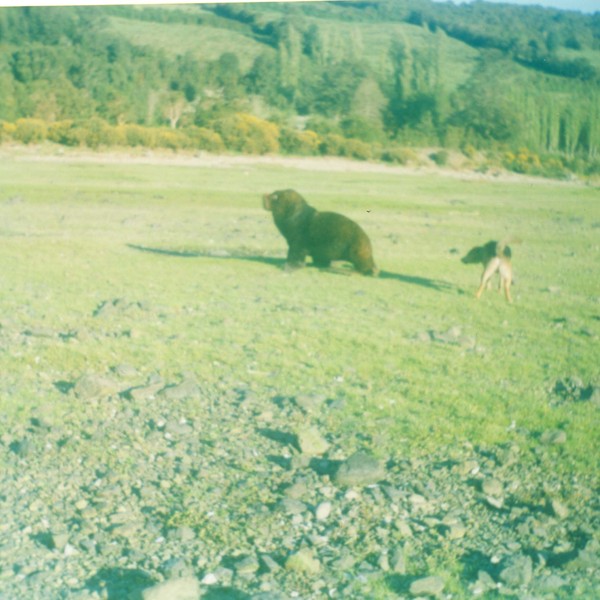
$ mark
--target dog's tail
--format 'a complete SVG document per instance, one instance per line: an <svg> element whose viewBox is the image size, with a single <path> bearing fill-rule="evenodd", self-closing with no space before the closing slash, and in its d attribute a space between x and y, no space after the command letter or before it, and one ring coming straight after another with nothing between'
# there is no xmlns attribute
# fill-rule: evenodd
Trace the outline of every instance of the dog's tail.
<svg viewBox="0 0 600 600"><path fill-rule="evenodd" d="M510 237L499 241L496 245L496 256L500 257L511 258L512 254L511 247L507 244L518 244L522 243L522 239L517 237Z"/></svg>

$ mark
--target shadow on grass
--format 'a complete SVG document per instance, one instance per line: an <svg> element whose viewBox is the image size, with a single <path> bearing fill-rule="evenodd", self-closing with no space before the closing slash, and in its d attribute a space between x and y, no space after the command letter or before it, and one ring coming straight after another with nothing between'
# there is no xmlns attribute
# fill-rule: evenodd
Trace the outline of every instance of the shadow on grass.
<svg viewBox="0 0 600 600"><path fill-rule="evenodd" d="M180 250L157 248L131 244L126 244L129 248L143 252L182 258L212 258L225 259L242 260L262 263L274 266L283 267L285 263L285 259L258 255L246 254L242 251L234 253L224 250L197 250L193 251L189 250Z"/></svg>
<svg viewBox="0 0 600 600"><path fill-rule="evenodd" d="M202 597L203 600L251 600L252 597L248 594L242 591L229 587L211 587Z"/></svg>
<svg viewBox="0 0 600 600"><path fill-rule="evenodd" d="M458 290L454 284L442 280L406 275L385 271L381 271L379 275L379 279L390 279L413 285L419 286L436 290L441 292Z"/></svg>
<svg viewBox="0 0 600 600"><path fill-rule="evenodd" d="M385 580L390 589L396 594L403 595L409 594L410 585L420 577L412 575L388 574L390 575L386 575Z"/></svg>
<svg viewBox="0 0 600 600"><path fill-rule="evenodd" d="M134 244L126 244L129 248L143 252L182 258L214 258L232 260L240 260L256 262L281 268L285 267L285 258L280 258L244 253L243 251L231 252L224 250L181 250L150 247ZM385 271L380 271L379 279L391 279L402 283L420 286L442 292L457 290L456 286L446 281ZM350 268L331 267L319 269L323 272L345 276L354 274ZM307 268L317 268L309 262Z"/></svg>
<svg viewBox="0 0 600 600"><path fill-rule="evenodd" d="M111 568L103 568L92 577L86 581L86 588L91 591L101 594L106 594L107 600L120 600L126 598L137 599L141 599L143 590L156 584L156 581L147 573L139 569Z"/></svg>

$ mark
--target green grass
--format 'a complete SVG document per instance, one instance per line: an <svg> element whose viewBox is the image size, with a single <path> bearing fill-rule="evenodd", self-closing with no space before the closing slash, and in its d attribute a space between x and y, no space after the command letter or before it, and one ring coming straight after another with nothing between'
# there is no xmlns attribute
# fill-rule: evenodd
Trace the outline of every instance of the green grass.
<svg viewBox="0 0 600 600"><path fill-rule="evenodd" d="M213 61L219 58L223 53L232 52L238 56L242 72L249 70L257 56L264 52L272 52L272 49L238 32L204 25L200 26L191 24L171 23L159 23L116 17L109 17L109 30L125 38L133 44L140 46L150 46L155 49L161 49L171 56L182 55L186 53L190 53L201 61Z"/></svg>
<svg viewBox="0 0 600 600"><path fill-rule="evenodd" d="M22 423L42 408L58 419L73 410L73 397L59 392L56 382L70 382L86 372L105 373L115 364L128 363L147 375L157 371L169 380L187 372L215 389L243 383L260 398L316 393L343 402L342 410L322 416L322 425L346 454L366 442L380 456L418 455L445 444L494 444L509 441L511 422L535 434L561 426L569 437L556 469L591 474L597 467L597 408L588 402L551 406L549 390L558 379L576 375L586 383L600 384L598 361L594 350L600 331L597 236L600 217L597 189L574 184L489 181L404 173L391 169L385 173L309 171L266 164L214 167L195 165L114 163L72 158L32 160L18 153L6 154L0 164L0 348L0 410L13 423ZM382 277L375 279L326 273L310 268L287 276L278 268L286 247L260 202L260 194L285 187L296 188L317 208L341 211L359 222L370 235ZM514 248L515 304L510 306L493 290L478 302L472 297L481 271L458 260L471 246L508 235L523 238ZM445 332L453 326L475 341L475 346L422 341L427 332ZM139 304L110 321L93 315L100 303L118 298ZM44 329L64 337L21 336L22 331Z"/></svg>

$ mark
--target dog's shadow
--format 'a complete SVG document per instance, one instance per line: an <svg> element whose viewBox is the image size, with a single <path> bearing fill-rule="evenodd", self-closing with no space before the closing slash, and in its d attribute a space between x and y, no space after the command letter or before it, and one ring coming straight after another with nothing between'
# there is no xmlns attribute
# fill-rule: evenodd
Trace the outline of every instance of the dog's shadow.
<svg viewBox="0 0 600 600"><path fill-rule="evenodd" d="M250 261L265 264L283 269L285 265L285 258L280 258L247 253L243 251L230 251L221 249L215 250L182 250L151 247L134 244L126 244L129 248L143 252L182 258L212 258ZM415 285L443 292L457 290L455 285L442 280L402 274L382 270L379 274L379 279L391 279L407 284ZM328 273L343 275L350 275L354 272L349 268L339 267L320 269ZM310 263L306 263L308 268L318 268Z"/></svg>

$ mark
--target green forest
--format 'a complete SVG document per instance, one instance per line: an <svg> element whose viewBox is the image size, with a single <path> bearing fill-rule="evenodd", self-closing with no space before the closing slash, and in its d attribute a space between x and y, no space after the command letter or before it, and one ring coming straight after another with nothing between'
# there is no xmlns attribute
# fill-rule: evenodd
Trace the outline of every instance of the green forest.
<svg viewBox="0 0 600 600"><path fill-rule="evenodd" d="M263 154L334 155L402 163L410 160L412 148L436 148L435 161L443 165L447 150L459 150L467 156L483 152L514 171L556 176L571 172L598 174L600 169L600 14L476 2L462 5L421 0L377 0L364 2L259 3L148 6L144 5L0 8L0 140L34 144L45 140L73 147L140 146Z"/></svg>

